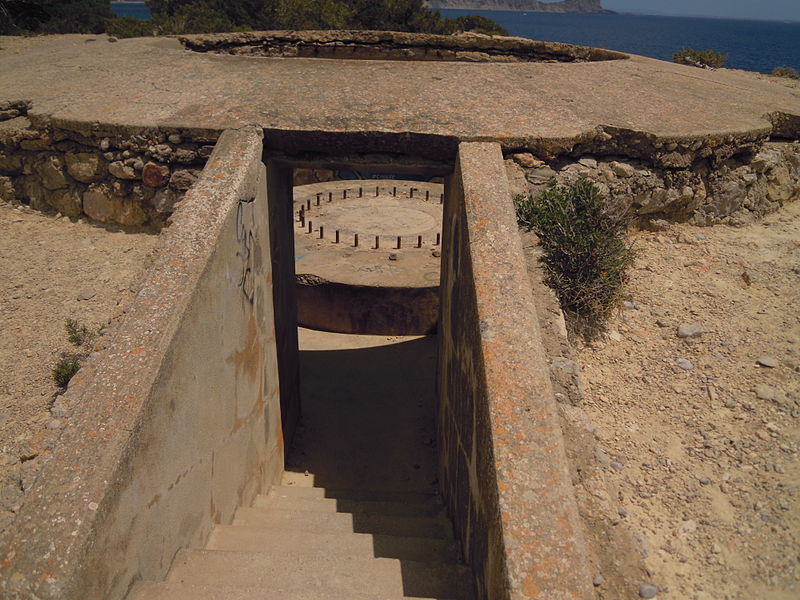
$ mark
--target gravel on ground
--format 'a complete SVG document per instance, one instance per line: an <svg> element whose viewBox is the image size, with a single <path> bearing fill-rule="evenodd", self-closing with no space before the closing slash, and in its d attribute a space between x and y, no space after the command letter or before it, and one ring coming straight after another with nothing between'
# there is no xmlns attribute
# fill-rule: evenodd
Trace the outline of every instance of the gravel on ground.
<svg viewBox="0 0 800 600"><path fill-rule="evenodd" d="M25 207L0 203L0 357L0 471L0 532L11 522L37 472L38 457L52 448L67 418L57 401L58 388L53 381L52 369L63 355L92 351L90 344L78 349L68 341L64 325L66 319L75 319L98 337L97 332L119 314L133 293L131 288L145 265L157 239L156 235L140 233L132 234L43 214Z"/></svg>
<svg viewBox="0 0 800 600"><path fill-rule="evenodd" d="M605 338L591 344L577 344L586 385L585 408L597 426L601 445L610 459L606 474L619 489L620 513L631 528L661 597L691 600L796 600L800 595L800 297L800 202L795 202L755 224L743 228L673 225L661 232L642 232L634 236L638 257L630 283L631 298L612 322Z"/></svg>

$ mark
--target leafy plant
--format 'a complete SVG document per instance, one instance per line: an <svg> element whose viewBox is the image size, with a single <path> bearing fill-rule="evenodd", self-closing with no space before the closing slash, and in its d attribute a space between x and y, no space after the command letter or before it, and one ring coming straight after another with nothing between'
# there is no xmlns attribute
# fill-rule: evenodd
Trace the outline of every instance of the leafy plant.
<svg viewBox="0 0 800 600"><path fill-rule="evenodd" d="M472 32L490 35L499 35L508 36L508 30L488 18L478 15L463 15L456 18L448 18L444 20L444 30L448 33Z"/></svg>
<svg viewBox="0 0 800 600"><path fill-rule="evenodd" d="M78 359L74 357L64 357L58 361L52 371L52 376L54 381L58 387L59 387L65 390L73 376L77 373L80 368L80 363Z"/></svg>
<svg viewBox="0 0 800 600"><path fill-rule="evenodd" d="M787 66L777 66L772 72L772 76L782 77L792 79L800 79L800 73L795 69L791 67Z"/></svg>
<svg viewBox="0 0 800 600"><path fill-rule="evenodd" d="M119 38L145 37L154 35L156 28L153 22L138 19L131 17L119 17L106 20L106 32L110 35Z"/></svg>
<svg viewBox="0 0 800 600"><path fill-rule="evenodd" d="M600 191L587 179L581 179L571 186L562 186L551 180L547 188L537 198L521 195L515 198L518 223L539 235L543 253L542 261L545 268L545 283L554 289L562 307L577 329L589 337L603 328L608 317L622 303L624 287L629 278L628 271L634 260L634 252L625 235L629 220L626 216L610 212Z"/></svg>
<svg viewBox="0 0 800 600"><path fill-rule="evenodd" d="M67 338L69 342L76 346L80 346L89 341L90 341L93 336L85 324L81 324L76 320L69 318L65 320L65 329L67 333Z"/></svg>
<svg viewBox="0 0 800 600"><path fill-rule="evenodd" d="M673 62L681 64L703 68L719 68L723 67L727 60L728 56L719 52L710 49L706 50L697 50L690 48L684 48L673 54Z"/></svg>
<svg viewBox="0 0 800 600"><path fill-rule="evenodd" d="M25 32L44 33L102 33L105 29L105 20L113 16L108 0L0 0L0 34L17 34Z"/></svg>

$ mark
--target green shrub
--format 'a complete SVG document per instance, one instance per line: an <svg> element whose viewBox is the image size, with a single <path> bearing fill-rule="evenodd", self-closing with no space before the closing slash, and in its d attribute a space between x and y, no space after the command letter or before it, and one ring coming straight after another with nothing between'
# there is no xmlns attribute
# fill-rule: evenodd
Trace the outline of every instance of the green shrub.
<svg viewBox="0 0 800 600"><path fill-rule="evenodd" d="M106 31L108 35L120 38L145 37L154 35L156 29L152 21L138 19L131 17L119 17L106 20L107 24Z"/></svg>
<svg viewBox="0 0 800 600"><path fill-rule="evenodd" d="M74 375L77 373L80 368L80 363L78 359L74 357L66 357L60 359L56 364L52 371L52 376L54 381L58 387L65 389Z"/></svg>
<svg viewBox="0 0 800 600"><path fill-rule="evenodd" d="M80 346L89 341L93 337L86 325L81 324L76 320L69 318L65 320L65 329L67 333L67 338L69 342L76 346Z"/></svg>
<svg viewBox="0 0 800 600"><path fill-rule="evenodd" d="M719 68L723 67L727 60L728 56L710 49L701 51L689 48L684 48L672 55L675 63L704 68Z"/></svg>
<svg viewBox="0 0 800 600"><path fill-rule="evenodd" d="M444 21L444 31L449 34L465 32L471 32L489 35L497 35L508 36L508 30L486 17L475 15L463 15L456 18L446 18Z"/></svg>
<svg viewBox="0 0 800 600"><path fill-rule="evenodd" d="M545 191L535 198L523 196L515 198L518 223L539 235L543 253L542 261L545 268L545 283L554 289L562 307L574 326L589 337L594 333L603 329L605 321L623 300L623 289L628 279L628 271L634 260L634 253L625 235L629 220L626 216L609 212L604 198L596 187L585 179L581 179L571 186L560 186L552 179Z"/></svg>
<svg viewBox="0 0 800 600"><path fill-rule="evenodd" d="M800 79L800 73L795 69L791 67L787 66L777 66L772 72L772 76L782 77L792 79Z"/></svg>
<svg viewBox="0 0 800 600"><path fill-rule="evenodd" d="M32 33L100 33L105 30L105 20L114 16L108 0L0 0L0 35Z"/></svg>

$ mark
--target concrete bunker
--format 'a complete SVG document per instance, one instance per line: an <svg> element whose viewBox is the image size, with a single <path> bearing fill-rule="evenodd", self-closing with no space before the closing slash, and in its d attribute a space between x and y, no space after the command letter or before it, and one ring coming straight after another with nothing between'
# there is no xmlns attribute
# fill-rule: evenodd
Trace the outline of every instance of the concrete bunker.
<svg viewBox="0 0 800 600"><path fill-rule="evenodd" d="M532 563L565 564L536 584L542 589L585 588L589 583L565 460L555 460L540 477L541 465L563 451L546 369L538 354L520 355L512 349L520 337L528 347L536 337L533 320L529 286L520 252L500 148L497 144L460 144L447 137L274 132L245 128L224 132L197 183L187 193L159 241L160 247L141 293L102 349L73 380L67 393L75 399L74 425L63 433L58 449L43 467L5 547L2 586L9 598L154 598L168 594L194 557L204 562L234 520L253 526L266 523L254 510L264 493L281 482L295 431L301 445L307 422L301 427L300 363L324 363L340 384L349 378L343 366L358 367L357 355L381 367L365 371L422 410L406 414L411 452L392 442L373 452L390 474L372 493L440 495L438 514L420 525L432 528L437 557L445 552L448 577L469 598L474 577L477 598L523 598L526 579L540 579ZM317 346L301 354L297 325L292 168L323 166L425 173L446 177L439 335L375 347L342 349ZM384 519L367 519L353 512L353 527L371 535L370 557L392 556L401 559L403 593L444 597L442 588L418 587L430 571L417 565L431 548L396 544L397 529ZM352 501L335 488L377 479L367 462L342 479L343 469L318 467L327 493L342 508ZM367 436L373 442L392 441L392 400L384 412L384 427ZM561 516L550 524L530 525L531 502ZM524 425L530 405L540 406L536 435ZM326 426L327 439L348 436L334 424ZM369 446L352 446L353 436L347 439L358 455L370 455ZM41 533L41 515L48 515L48 536ZM99 457L87 471L85 451ZM511 269L496 274L497 257ZM404 467L393 472L390 466L402 457ZM395 379L379 377L387 365ZM514 310L502 300L510 291ZM334 154L342 146L353 154ZM419 360L425 368L408 367Z"/></svg>
<svg viewBox="0 0 800 600"><path fill-rule="evenodd" d="M359 166L414 172L427 169L446 177L438 349L410 342L407 353L436 357L436 484L475 580L478 598L591 597L591 579L530 291L518 241L502 153L532 152L535 156L515 156L521 180L550 176L536 156L559 169L561 159L578 159L579 166L628 181L650 178L650 174L631 175L630 159L663 169L688 169L700 157L728 158L743 142L759 148L769 135L796 135L796 117L775 118L772 126L759 115L794 115L796 103L786 94L773 101L758 87L721 107L712 128L723 133L697 138L693 129L708 113L707 100L719 96L718 81L740 82L736 75L695 73L690 80L679 66L663 64L656 75L644 59L583 64L477 65L472 71L519 70L529 76L508 87L452 76L446 99L413 98L389 118L399 71L447 76L455 65L385 63L383 77L366 61L351 61L337 79L326 61L265 60L200 56L157 41L170 60L148 60L157 53L153 42L131 40L108 50L109 57L132 56L117 73L133 90L161 102L163 135L208 128L209 140L195 147L144 148L148 152L204 158L211 140L226 128L203 172L176 209L142 291L116 330L69 387L77 411L28 495L2 553L0 590L11 598L123 598L144 589L164 590L160 581L181 571L187 557L279 481L300 413L300 362L306 358L351 364L356 354L318 349L303 357L299 352L292 203L292 168ZM90 122L134 122L129 111L103 115L104 105L79 97L81 123L37 92L31 96L43 104L37 127L18 142L23 151L47 153L48 163L30 155L39 176L63 171L58 154L74 147L49 137L47 119L81 130ZM684 105L679 119L658 118L657 133L649 133L653 116L650 103L602 103L596 112L570 111L565 119L573 128L551 127L553 96L568 103L585 98L599 80L623 83L607 86L613 101L629 95L633 76L664 114L676 115L672 97L696 93L697 103ZM99 167L83 178L93 182L103 168L140 177L119 145L111 157L91 152ZM152 82L166 77L164 64L189 92L166 99ZM782 150L755 168L778 179L793 152ZM375 110L367 115L352 92L373 76ZM194 70L198 64L219 77L200 103L197 91L208 82ZM12 183L39 183L10 156ZM54 73L49 67L18 83L27 92ZM301 106L295 76L321 93ZM582 74L542 95L565 68ZM683 177L665 178L663 197L684 187ZM59 203L63 189L88 191L72 181L43 197ZM229 64L238 64L241 89L232 94ZM172 183L177 166L150 173ZM232 52L260 56L258 35L255 43ZM362 52L333 41L331 54ZM89 74L109 71L88 69L74 72L82 86ZM488 61L488 51L462 56L463 60ZM95 147L90 131L82 147ZM4 55L4 65L22 61ZM383 352L366 348L364 357ZM87 469L86 454L97 458ZM466 99L474 110L460 110Z"/></svg>

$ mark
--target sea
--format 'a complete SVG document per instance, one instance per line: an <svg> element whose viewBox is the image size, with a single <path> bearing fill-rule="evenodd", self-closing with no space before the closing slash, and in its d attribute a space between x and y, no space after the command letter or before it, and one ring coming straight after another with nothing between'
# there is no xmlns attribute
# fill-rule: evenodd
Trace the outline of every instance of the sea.
<svg viewBox="0 0 800 600"><path fill-rule="evenodd" d="M669 61L680 48L711 49L728 55L727 67L768 73L778 66L788 66L800 71L800 22L761 21L620 14L611 15L595 14L563 14L444 9L440 12L446 17L474 14L485 16L505 27L511 35L545 41L555 41L617 50ZM118 15L146 19L150 18L150 12L144 3L111 2L112 10Z"/></svg>

